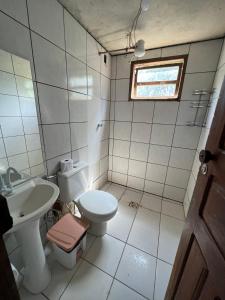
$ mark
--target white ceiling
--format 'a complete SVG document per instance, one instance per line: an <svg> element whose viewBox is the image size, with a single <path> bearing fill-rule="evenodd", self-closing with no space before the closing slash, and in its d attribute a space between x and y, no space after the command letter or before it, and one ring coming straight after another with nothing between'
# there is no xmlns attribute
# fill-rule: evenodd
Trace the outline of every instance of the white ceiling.
<svg viewBox="0 0 225 300"><path fill-rule="evenodd" d="M225 32L225 0L150 0L150 8L148 12L144 12L139 19L136 36L136 39L144 39L146 43L145 45L146 49L177 44L214 38L224 36ZM107 50L111 50L126 47L126 36L129 30L140 5L140 0L58 0Z"/></svg>

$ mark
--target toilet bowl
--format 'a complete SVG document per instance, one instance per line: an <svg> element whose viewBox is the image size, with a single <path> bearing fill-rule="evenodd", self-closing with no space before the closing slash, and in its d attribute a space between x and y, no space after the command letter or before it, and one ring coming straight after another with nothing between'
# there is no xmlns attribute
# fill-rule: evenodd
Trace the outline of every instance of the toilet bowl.
<svg viewBox="0 0 225 300"><path fill-rule="evenodd" d="M110 194L103 191L96 190L92 191L89 191L85 193L77 200L77 204L80 211L82 215L88 219L91 223L91 227L88 231L98 236L105 235L107 228L107 221L114 217L117 211L118 207L118 202L116 198Z"/></svg>
<svg viewBox="0 0 225 300"><path fill-rule="evenodd" d="M81 214L90 221L90 232L98 236L103 236L106 232L107 226L107 222L116 214L118 207L118 202L116 198L110 194L106 192L97 190L90 191L88 184L89 180L88 175L88 164L82 161L80 161L74 165L73 169L65 172L58 172L58 180L60 191L60 197L63 202L67 203L73 201L77 204Z"/></svg>

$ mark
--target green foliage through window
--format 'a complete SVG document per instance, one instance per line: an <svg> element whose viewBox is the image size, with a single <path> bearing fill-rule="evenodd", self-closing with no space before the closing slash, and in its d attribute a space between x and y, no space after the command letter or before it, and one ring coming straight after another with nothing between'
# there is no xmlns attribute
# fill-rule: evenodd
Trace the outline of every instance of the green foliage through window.
<svg viewBox="0 0 225 300"><path fill-rule="evenodd" d="M184 75L186 64L186 56L179 56L177 57L167 58L152 60L132 62L131 66L132 70L131 75L130 100L179 100L181 93Z"/></svg>

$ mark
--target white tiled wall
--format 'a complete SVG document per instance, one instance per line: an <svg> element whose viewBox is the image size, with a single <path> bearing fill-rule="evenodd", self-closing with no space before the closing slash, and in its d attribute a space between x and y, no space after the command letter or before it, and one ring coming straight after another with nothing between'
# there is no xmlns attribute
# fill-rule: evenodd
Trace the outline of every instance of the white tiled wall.
<svg viewBox="0 0 225 300"><path fill-rule="evenodd" d="M120 55L112 58L111 87L110 127L109 166L109 180L175 200L183 202L201 133L201 126L205 119L206 109L200 110L191 107L193 101L201 100L201 104L208 106L209 96L200 97L192 94L195 89L204 89L211 90L222 46L222 39L221 39L147 51L143 59L188 54L188 60L183 89L180 102L144 101L128 102L130 67L131 55ZM187 122L193 122L197 113L196 121L201 125L193 127L187 126Z"/></svg>
<svg viewBox="0 0 225 300"><path fill-rule="evenodd" d="M0 22L1 28L8 28L0 32L0 48L14 54L27 59L31 62L33 79L40 118L41 131L43 138L47 170L49 174L56 172L59 159L66 157L72 157L76 160L83 159L87 160L95 171L92 180L107 180L107 169L106 164L108 154L107 150L109 131L110 85L111 58L108 54L106 65L103 58L97 52L103 49L82 26L55 0L39 1L31 0L25 1L16 7L15 1L11 0L7 4L0 2ZM10 102L10 113L5 106L1 114L2 133L5 139L5 148L10 148L16 138L17 146L10 155L17 155L17 151L24 153L24 137L19 137L22 133L21 125L23 121L24 129L29 136L26 140L26 144L30 151L36 151L37 147L41 148L38 140L38 130L34 120L35 102L27 104L26 97L34 97L31 90L23 88L28 85L27 79L17 76L15 82L6 58L4 58L5 65L1 67L0 78L0 91ZM10 126L7 123L7 130L4 125L6 120L2 118L5 116L14 118ZM17 89L20 97L20 109L24 111L22 121L19 113ZM22 155L20 160L11 160L21 166ZM5 155L3 146L1 157L3 161ZM104 125L97 129L97 123ZM27 157L33 161L36 156ZM16 61L14 69L20 64ZM12 140L11 135L17 136ZM21 68L16 69L21 73ZM3 99L1 94L0 101Z"/></svg>
<svg viewBox="0 0 225 300"><path fill-rule="evenodd" d="M30 90L24 90L24 86L28 83L24 78L20 77L21 67L17 68L19 60L15 61L15 69L18 76L13 80L12 70L7 62L7 57L2 60L0 51L0 60L6 63L1 67L0 78L0 103L7 99L8 105L2 107L0 116L2 127L2 131L0 135L0 164L7 167L8 162L18 168L30 167L30 171L32 175L43 173L39 165L34 164L35 161L39 163L40 159L41 140L43 140L44 162L48 174L55 174L58 169L58 163L61 159L70 158L89 161L93 187L97 187L107 180L108 162L109 116L110 104L110 85L111 57L107 53L107 62L104 64L104 56L99 56L98 51L103 50L102 46L92 38L80 24L55 0L24 0L18 1L11 0L7 1L0 1L0 49L16 55L30 61L40 127L41 139L37 131L37 122L34 122L35 112L35 101L27 102L27 97L34 97ZM14 118L13 122L4 126L6 117ZM22 134L21 123L23 122L26 135ZM17 82L20 99L18 99L16 84ZM13 252L10 257L18 257ZM26 147L29 155L24 154ZM103 127L97 127L99 123ZM4 134L4 145L2 138ZM21 117L20 109L22 113L22 122ZM9 252L13 251L10 247Z"/></svg>
<svg viewBox="0 0 225 300"><path fill-rule="evenodd" d="M205 127L201 128L201 133L195 156L188 184L187 189L185 196L184 203L185 214L187 215L188 211L191 201L194 188L197 178L200 165L199 158L199 152L203 149L204 149L206 144L214 114L218 99L220 91L225 75L225 45L223 42L223 47L221 53L214 80L213 86L214 92L211 97L209 102L209 106L205 122Z"/></svg>

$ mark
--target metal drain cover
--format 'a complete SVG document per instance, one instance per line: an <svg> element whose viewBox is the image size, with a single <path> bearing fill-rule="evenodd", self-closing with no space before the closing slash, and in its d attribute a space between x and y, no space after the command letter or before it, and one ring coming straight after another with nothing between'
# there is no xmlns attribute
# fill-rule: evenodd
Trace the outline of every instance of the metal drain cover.
<svg viewBox="0 0 225 300"><path fill-rule="evenodd" d="M131 203L130 201L128 205L131 207L138 209L138 208L142 206L138 203L133 201L131 201Z"/></svg>

